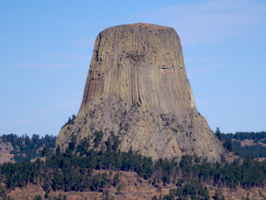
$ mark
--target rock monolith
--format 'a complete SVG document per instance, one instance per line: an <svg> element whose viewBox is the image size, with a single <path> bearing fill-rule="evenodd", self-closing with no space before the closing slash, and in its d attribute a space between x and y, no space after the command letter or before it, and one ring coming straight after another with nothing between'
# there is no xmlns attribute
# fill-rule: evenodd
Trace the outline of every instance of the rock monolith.
<svg viewBox="0 0 266 200"><path fill-rule="evenodd" d="M72 122L65 125L61 130L56 143L63 152L68 146L72 137L76 135L77 143L86 136L90 141L90 148L106 149L106 142L108 138L112 141L116 140L118 149L126 152L130 149L145 156L151 156L154 161L160 158L179 160L185 154L206 158L209 162L220 161L224 159L230 160L230 155L222 146L222 144L212 132L206 120L198 111L194 101L191 87L187 76L179 37L173 28L149 24L137 23L138 24L121 25L105 29L97 36L86 82L81 106L76 117ZM94 146L96 133L100 133L100 143L98 139Z"/></svg>

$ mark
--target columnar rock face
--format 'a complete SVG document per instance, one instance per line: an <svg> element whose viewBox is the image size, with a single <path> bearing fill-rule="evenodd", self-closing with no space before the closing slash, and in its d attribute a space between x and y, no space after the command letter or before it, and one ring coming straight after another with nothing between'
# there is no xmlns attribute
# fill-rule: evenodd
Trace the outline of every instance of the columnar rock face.
<svg viewBox="0 0 266 200"><path fill-rule="evenodd" d="M181 156L187 154L205 158L212 162L221 160L221 156L228 159L229 155L223 148L220 142L212 133L205 119L197 110L189 81L186 74L180 40L174 29L167 27L141 23L137 24L123 25L109 28L101 32L96 38L93 55L88 74L81 106L74 123L64 126L61 130L56 143L63 150L67 148L73 133L77 138L77 143L85 137L89 137L92 149L96 131L102 131L103 137L97 148L105 148L106 141L110 138L119 141L118 148L122 151L132 150L146 156L150 156L155 160L159 158L175 159L180 160Z"/></svg>

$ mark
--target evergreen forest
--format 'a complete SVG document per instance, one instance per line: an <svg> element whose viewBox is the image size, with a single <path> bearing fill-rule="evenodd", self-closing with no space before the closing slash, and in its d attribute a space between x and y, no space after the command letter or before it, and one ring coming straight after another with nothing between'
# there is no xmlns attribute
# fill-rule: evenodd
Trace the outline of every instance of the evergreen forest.
<svg viewBox="0 0 266 200"><path fill-rule="evenodd" d="M13 190L17 187L24 188L28 183L37 184L41 184L45 192L45 195L48 199L50 190L58 191L93 191L104 192L104 188L111 187L119 187L120 177L119 172L126 171L131 171L135 172L144 179L147 180L156 187L160 187L160 184L175 184L177 188L170 190L168 195L163 196L161 199L185 199L189 197L192 199L210 199L207 188L204 185L208 185L219 188L227 187L234 191L239 187L246 189L254 187L259 187L264 188L266 181L266 161L260 162L252 160L248 154L243 161L237 160L230 164L226 162L220 163L208 163L205 159L197 158L188 155L182 156L180 164L173 160L166 160L160 159L154 163L150 157L146 157L129 150L129 152L121 152L117 148L115 137L109 138L105 146L102 151L94 151L93 148L89 150L90 144L88 138L84 138L79 144L76 144L76 137L72 134L72 140L63 154L58 147L53 155L46 154L46 160L44 163L40 158L35 162L26 161L14 164L10 163L5 163L0 166L0 180L5 183L6 187L0 187L0 195L5 197L7 191ZM102 140L101 133L95 132L95 141ZM217 199L223 199L222 194L217 193ZM103 173L93 173L96 171L103 171ZM154 196L153 200L161 197Z"/></svg>
<svg viewBox="0 0 266 200"><path fill-rule="evenodd" d="M226 134L220 132L219 128L218 127L215 133L217 135L218 135L220 139L223 143L225 148L226 148L230 151L234 152L242 157L246 157L249 155L252 159L255 158L262 158L266 157L266 133L265 131L259 132L237 132L234 134L230 133ZM253 140L254 145L246 145L242 146L240 142L245 140Z"/></svg>
<svg viewBox="0 0 266 200"><path fill-rule="evenodd" d="M232 163L223 162L209 163L204 159L187 155L182 156L180 164L173 160L166 160L160 159L154 163L151 158L135 153L130 149L129 152L122 152L117 148L119 142L117 138L113 136L109 137L105 145L101 147L102 151L95 151L92 147L98 147L104 134L100 131L95 131L94 134L93 146L91 146L89 138L85 138L78 143L74 134L64 154L58 146L53 155L52 153L55 145L56 137L47 135L44 138L34 134L30 139L26 134L20 137L14 134L5 135L1 136L2 142L10 142L14 148L13 152L16 156L18 163L5 163L0 166L0 182L5 183L5 187L0 186L0 196L7 200L8 191L13 190L17 187L22 188L29 184L40 184L45 192L45 198L49 198L50 191L90 191L105 192L105 188L116 187L119 191L120 183L120 172L127 171L135 172L141 177L160 190L160 185L174 184L175 188L170 190L168 195L158 197L154 195L153 200L160 199L187 199L188 197L192 199L210 199L206 185L217 188L226 187L233 191L240 187L244 189L249 189L255 187L264 188L266 183L266 161L260 162L251 158L260 157L266 157L263 153L265 146L260 149L255 146L242 147L239 142L246 139L251 139L258 142L266 140L266 132L250 133L222 134L218 127L214 134L222 141L225 148L229 151L235 152L244 158L236 160ZM223 194L217 190L213 199L224 199ZM38 158L34 163L29 160L39 156L45 157L45 162ZM67 199L67 196L61 196L56 199ZM22 153L26 153L26 157L21 158ZM42 151L35 151L42 147ZM41 199L40 195L34 199Z"/></svg>
<svg viewBox="0 0 266 200"><path fill-rule="evenodd" d="M50 135L46 135L41 137L37 134L33 134L31 138L29 136L25 135L19 136L15 134L5 134L0 137L1 141L1 142L5 143L9 142L13 146L13 150L9 153L14 155L14 160L17 162L28 161L37 157L39 157L45 155L50 155L53 153L55 146L56 138L58 137Z"/></svg>

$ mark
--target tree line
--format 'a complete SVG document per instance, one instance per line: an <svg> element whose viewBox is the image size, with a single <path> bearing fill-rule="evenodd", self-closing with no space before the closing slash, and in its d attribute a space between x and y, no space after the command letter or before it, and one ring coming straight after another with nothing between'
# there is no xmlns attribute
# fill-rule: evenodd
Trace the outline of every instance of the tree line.
<svg viewBox="0 0 266 200"><path fill-rule="evenodd" d="M235 134L229 133L226 134L222 133L222 138L223 140L230 139L235 139L241 141L245 140L246 139L251 139L255 141L256 141L255 144L258 140L266 139L266 132L264 131L260 131L262 132L236 132Z"/></svg>
<svg viewBox="0 0 266 200"><path fill-rule="evenodd" d="M44 147L45 149L45 154L52 154L54 150L57 137L52 135L46 135L41 137L37 134L33 134L31 138L26 134L21 136L11 133L13 134L5 134L0 137L1 138L3 143L5 143L10 142L12 145L14 150L13 150L9 153L14 154L14 160L17 162L28 161L37 157L43 156L42 155L42 151Z"/></svg>
<svg viewBox="0 0 266 200"><path fill-rule="evenodd" d="M230 133L226 134L221 132L219 128L218 127L214 133L217 137L219 140L223 142L223 146L229 151L233 152L238 155L242 157L246 157L249 156L252 158L261 158L266 157L266 147L261 144L257 143L260 142L266 144L266 133L265 131L259 132L237 132L234 134ZM246 140L244 139L249 139L254 141L255 145L247 146L249 145L241 146L241 141Z"/></svg>

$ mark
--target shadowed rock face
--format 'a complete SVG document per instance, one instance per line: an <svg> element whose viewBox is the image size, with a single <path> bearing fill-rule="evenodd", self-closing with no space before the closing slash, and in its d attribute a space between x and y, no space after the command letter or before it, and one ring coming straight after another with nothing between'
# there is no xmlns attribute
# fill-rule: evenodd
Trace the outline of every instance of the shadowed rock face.
<svg viewBox="0 0 266 200"><path fill-rule="evenodd" d="M108 137L117 138L119 142L119 150L128 151L131 146L133 150L146 156L150 156L154 159L164 158L180 160L182 155L188 154L206 158L210 161L220 161L223 154L228 161L230 156L226 153L218 139L213 135L204 117L199 114L195 105L191 88L186 73L180 40L177 34L173 28L140 23L138 24L123 25L109 28L101 32L96 38L93 55L85 86L82 103L74 123L62 128L56 143L63 151L67 147L72 134L77 135L77 141L89 136L92 145L95 130L103 131L103 138L100 144L104 146Z"/></svg>

